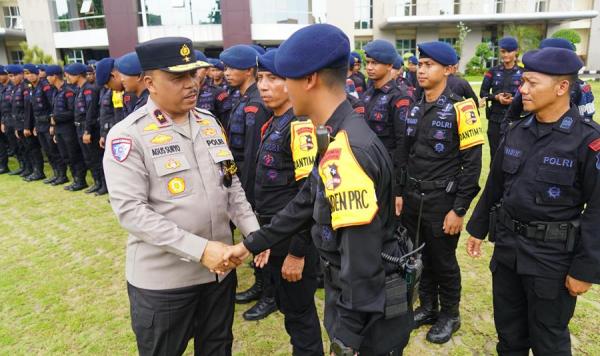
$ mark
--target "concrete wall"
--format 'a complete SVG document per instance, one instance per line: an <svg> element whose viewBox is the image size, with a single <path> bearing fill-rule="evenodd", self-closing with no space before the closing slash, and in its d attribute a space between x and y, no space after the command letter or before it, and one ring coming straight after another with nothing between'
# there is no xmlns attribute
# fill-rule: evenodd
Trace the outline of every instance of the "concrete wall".
<svg viewBox="0 0 600 356"><path fill-rule="evenodd" d="M36 45L42 49L45 53L51 55L56 61L57 57L57 53L54 38L53 10L51 0L18 0L18 4L24 27L26 31L26 39L30 47Z"/></svg>
<svg viewBox="0 0 600 356"><path fill-rule="evenodd" d="M586 62L587 69L596 70L600 70L600 46L597 44L600 43L600 17L595 17L597 18L592 19L592 24L589 33L588 47L587 64ZM600 10L600 0L594 0L594 10Z"/></svg>
<svg viewBox="0 0 600 356"><path fill-rule="evenodd" d="M354 48L354 38L355 34L354 25L354 6L349 6L349 0L327 0L326 5L326 19L327 23L332 24L340 28L349 38L351 47Z"/></svg>

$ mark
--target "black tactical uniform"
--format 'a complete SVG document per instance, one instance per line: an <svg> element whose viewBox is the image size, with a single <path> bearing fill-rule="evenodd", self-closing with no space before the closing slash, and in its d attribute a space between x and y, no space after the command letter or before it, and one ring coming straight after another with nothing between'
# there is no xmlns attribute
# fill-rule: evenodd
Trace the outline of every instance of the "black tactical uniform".
<svg viewBox="0 0 600 356"><path fill-rule="evenodd" d="M571 350L568 323L574 312L576 298L571 296L565 287L566 274L582 281L600 284L600 224L600 126L589 119L582 119L576 106L572 106L556 123L539 123L534 114L514 124L507 132L495 158L484 191L466 228L472 236L482 239L490 232L490 240L496 240L490 266L493 278L494 318L499 337L497 352L527 354L530 347L538 355L571 355ZM501 202L501 208L494 207ZM493 217L489 214L494 209Z"/></svg>
<svg viewBox="0 0 600 356"><path fill-rule="evenodd" d="M455 94L466 99L473 99L478 108L479 105L479 99L473 90L471 86L466 80L455 75L452 74L447 77L447 84L451 91Z"/></svg>
<svg viewBox="0 0 600 356"><path fill-rule="evenodd" d="M455 252L460 235L447 235L443 230L444 217L453 209L459 216L463 216L480 189L478 183L481 167L481 142L471 147L461 149L461 140L459 136L457 113L454 104L463 101L447 87L435 102L427 102L424 95L413 107L406 121L406 138L400 150L398 171L403 199L402 221L413 239L419 234L419 244L426 243L423 258L424 269L419 290L421 306L414 315L419 325L436 323L428 334L428 341L439 342L449 336L438 327L449 321L459 325L459 306L461 290L461 275ZM421 206L422 210L420 232L417 228ZM447 335L440 340L436 335ZM438 310L441 304L441 312L438 320Z"/></svg>
<svg viewBox="0 0 600 356"><path fill-rule="evenodd" d="M23 157L25 165L25 169L19 176L26 178L33 174L36 169L36 175L43 175L43 159L38 141L32 136L26 138L23 133L24 129L33 130L33 126L29 127L25 127L25 120L26 110L30 110L30 101L29 97L30 89L29 85L24 79L20 84L13 87L13 91L11 96L12 102L12 118L14 125L14 129L18 136L17 141L19 148L23 153Z"/></svg>
<svg viewBox="0 0 600 356"><path fill-rule="evenodd" d="M144 90L140 95L139 97L136 97L135 103L133 107L132 112L137 110L145 105L146 105L147 101L148 101L149 93L148 89L144 89Z"/></svg>
<svg viewBox="0 0 600 356"><path fill-rule="evenodd" d="M11 154L14 154L15 149L13 141L7 134L0 131L0 174L9 173L8 163L8 159ZM6 91L11 87L10 81L5 84L0 84L0 123L4 124L8 134L9 130L6 126L7 116L8 114L7 107L5 107L5 95ZM11 94L8 94L9 99ZM6 104L10 104L10 100L9 102Z"/></svg>
<svg viewBox="0 0 600 356"><path fill-rule="evenodd" d="M391 272L381 258L382 251L393 254L397 245L394 236L394 198L392 189L393 169L387 150L368 127L363 119L354 113L349 102L344 101L336 110L326 124L333 139L328 150L320 157L301 190L287 206L272 218L271 224L252 234L243 243L252 253L259 253L295 235L312 223L311 235L325 267L325 326L331 340L339 340L345 345L365 355L379 355L395 351L399 354L408 341L413 316L410 304L397 316L385 318L386 299L385 294L386 275ZM336 158L352 153L356 170L350 168L350 164L336 166ZM357 191L344 191L344 184L369 181L364 187L364 194ZM360 221L354 219L346 220L349 216L358 213Z"/></svg>
<svg viewBox="0 0 600 356"><path fill-rule="evenodd" d="M67 183L66 172L66 165L59 152L56 144L50 134L50 118L52 111L52 104L55 91L53 87L48 83L46 79L41 78L37 84L32 90L31 98L32 112L33 115L28 117L32 120L36 130L38 139L43 150L44 151L53 170L54 176L44 181L44 183L49 184L57 180L62 184Z"/></svg>
<svg viewBox="0 0 600 356"><path fill-rule="evenodd" d="M347 99L350 103L354 111L362 117L364 118L366 111L366 109L364 103L361 99L356 98L354 95L348 94L347 95Z"/></svg>
<svg viewBox="0 0 600 356"><path fill-rule="evenodd" d="M317 286L317 251L310 242L310 225L306 225L304 230L272 247L268 264L265 266L264 277L270 279L275 291L274 295L277 306L284 315L285 326L290 336L295 355L322 355L323 351L319 319L314 302L314 296ZM273 216L287 205L293 199L304 183L305 178L296 179L293 155L291 147L291 122L296 120L291 108L283 116L271 118L266 128L257 154L255 194L257 216L261 226L269 224ZM282 278L281 272L284 261L288 254L305 259L301 280L297 282L289 282Z"/></svg>
<svg viewBox="0 0 600 356"><path fill-rule="evenodd" d="M75 100L78 88L70 85L64 82L61 88L56 88L56 92L54 96L53 103L52 117L55 124L55 136L57 141L57 145L62 158L69 165L74 182L70 185L63 187L67 190L77 191L86 188L87 184L85 180L86 168L80 146L78 140L76 129L74 122Z"/></svg>
<svg viewBox="0 0 600 356"><path fill-rule="evenodd" d="M521 84L521 77L524 70L516 64L510 69L506 69L502 63L490 69L485 73L480 91L480 97L486 99L486 116L488 120L488 129L487 134L490 147L490 157L493 158L497 150L501 136L501 124L510 105L503 105L496 100L495 96L502 93L506 93L510 94L514 97L517 93L518 89Z"/></svg>
<svg viewBox="0 0 600 356"><path fill-rule="evenodd" d="M81 150L87 167L91 172L95 184L85 192L90 193L95 192L101 188L104 180L103 175L101 150L99 146L100 130L98 121L99 105L99 88L87 82L79 89L75 100L74 121ZM91 134L92 139L90 144L84 144L82 139L85 133Z"/></svg>
<svg viewBox="0 0 600 356"><path fill-rule="evenodd" d="M357 72L353 72L350 76L349 78L354 82L356 90L356 91L361 99L364 96L367 89L366 79L363 73L359 71Z"/></svg>
<svg viewBox="0 0 600 356"><path fill-rule="evenodd" d="M213 85L209 83L207 78L200 89L197 101L197 107L207 110L214 114L219 120L223 127L227 127L229 115L232 107L231 101L226 90L218 86Z"/></svg>
<svg viewBox="0 0 600 356"><path fill-rule="evenodd" d="M123 107L124 117L126 117L134 111L135 105L137 101L137 96L133 93L128 92L124 92L123 95Z"/></svg>

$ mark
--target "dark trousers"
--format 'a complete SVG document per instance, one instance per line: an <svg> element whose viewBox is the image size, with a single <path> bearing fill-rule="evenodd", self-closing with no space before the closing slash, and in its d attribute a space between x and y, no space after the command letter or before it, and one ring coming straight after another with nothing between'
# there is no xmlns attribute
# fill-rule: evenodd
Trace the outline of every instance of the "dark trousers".
<svg viewBox="0 0 600 356"><path fill-rule="evenodd" d="M317 286L317 250L312 247L305 257L304 268L301 281L295 282L288 282L281 276L281 270L286 256L271 256L268 263L264 269L269 271L268 275L274 288L275 299L279 309L284 315L284 324L293 348L293 355L323 355L323 349L319 319L315 305L314 296Z"/></svg>
<svg viewBox="0 0 600 356"><path fill-rule="evenodd" d="M63 161L69 165L73 178L85 179L86 172L86 168L79 144L76 131L74 127L61 127L59 131L58 128L55 135L56 136L58 149L63 160Z"/></svg>
<svg viewBox="0 0 600 356"><path fill-rule="evenodd" d="M488 124L487 135L490 148L490 166L496 152L499 146L502 135L501 127L501 123L498 121L494 121L488 120ZM490 114L493 115L495 114Z"/></svg>
<svg viewBox="0 0 600 356"><path fill-rule="evenodd" d="M20 152L20 160L22 159L23 165L24 163L25 170L30 171L34 168L33 167L29 150L29 145L27 145L25 137L22 129L15 128L14 134L16 135L16 143L18 152Z"/></svg>
<svg viewBox="0 0 600 356"><path fill-rule="evenodd" d="M571 355L571 345L568 324L574 312L576 304L576 298L571 296L566 288L564 279L554 279L523 275L517 274L516 270L492 259L490 266L492 272L494 319L499 341L497 345L497 352L501 355L520 355L527 356L530 348L535 355Z"/></svg>
<svg viewBox="0 0 600 356"><path fill-rule="evenodd" d="M5 136L7 140L10 152L11 150L19 162L24 163L24 152L21 150L21 146L19 145L17 137L15 135L16 131L14 126L7 123L5 126Z"/></svg>
<svg viewBox="0 0 600 356"><path fill-rule="evenodd" d="M24 137L23 142L26 147L26 151L32 168L43 172L44 161L42 152L41 147L39 141L34 135L28 137Z"/></svg>
<svg viewBox="0 0 600 356"><path fill-rule="evenodd" d="M43 131L37 130L37 137L43 151L46 155L50 164L53 169L59 172L66 172L66 165L59 152L57 145L53 140L53 138L48 131Z"/></svg>
<svg viewBox="0 0 600 356"><path fill-rule="evenodd" d="M237 280L234 270L220 283L216 282L169 290L149 290L137 288L128 283L132 327L136 337L139 354L143 356L148 355L181 355L186 349L190 339L194 337L194 354L212 356L231 355L231 351L233 339L232 327L234 314L234 299Z"/></svg>
<svg viewBox="0 0 600 356"><path fill-rule="evenodd" d="M419 289L419 296L421 304L429 304L437 308L439 299L439 304L442 312L454 316L458 315L458 309L461 291L461 275L456 256L456 249L460 235L446 235L442 229L445 214L425 214L421 219L420 238L419 245L425 243L422 257L424 266ZM409 236L414 240L417 234L418 212L418 207L406 206L402 215L403 224L407 228Z"/></svg>
<svg viewBox="0 0 600 356"><path fill-rule="evenodd" d="M100 182L103 176L102 163L101 149L99 146L99 137L100 137L98 128L93 128L91 133L92 139L90 144L84 144L82 138L83 138L84 130L83 126L77 126L77 132L78 140L84 160L88 169L89 169L95 182Z"/></svg>
<svg viewBox="0 0 600 356"><path fill-rule="evenodd" d="M8 139L7 138L5 134L0 131L0 169L7 167L8 167L9 147Z"/></svg>

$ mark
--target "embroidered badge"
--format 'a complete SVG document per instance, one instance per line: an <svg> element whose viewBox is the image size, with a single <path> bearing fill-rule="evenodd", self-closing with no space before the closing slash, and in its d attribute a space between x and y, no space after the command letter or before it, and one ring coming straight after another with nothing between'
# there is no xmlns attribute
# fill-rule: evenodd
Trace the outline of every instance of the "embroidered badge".
<svg viewBox="0 0 600 356"><path fill-rule="evenodd" d="M169 135L162 134L158 134L152 138L150 142L154 144L161 145L163 145L169 143L173 140L173 137Z"/></svg>
<svg viewBox="0 0 600 356"><path fill-rule="evenodd" d="M197 123L203 126L207 126L211 125L211 121L207 119L199 119L198 118Z"/></svg>
<svg viewBox="0 0 600 356"><path fill-rule="evenodd" d="M560 197L561 193L561 189L559 187L553 186L554 187L550 187L547 191L548 197L552 199L556 199Z"/></svg>
<svg viewBox="0 0 600 356"><path fill-rule="evenodd" d="M127 158L131 150L132 146L132 140L129 138L114 138L111 143L111 151L114 158L116 160L119 162L124 162Z"/></svg>
<svg viewBox="0 0 600 356"><path fill-rule="evenodd" d="M591 142L588 146L588 147L594 151L600 151L600 138L597 139Z"/></svg>
<svg viewBox="0 0 600 356"><path fill-rule="evenodd" d="M434 147L435 152L440 153L444 152L445 148L444 144L440 143L436 143Z"/></svg>
<svg viewBox="0 0 600 356"><path fill-rule="evenodd" d="M164 166L168 169L176 169L180 167L181 166L181 162L179 160L173 159L171 158L166 161Z"/></svg>
<svg viewBox="0 0 600 356"><path fill-rule="evenodd" d="M148 125L142 129L147 132L150 131L156 131L160 129L158 125L156 123L152 123Z"/></svg>
<svg viewBox="0 0 600 356"><path fill-rule="evenodd" d="M564 117L560 125L560 128L563 129L567 130L570 129L573 123L573 119L571 117L567 116L568 117Z"/></svg>
<svg viewBox="0 0 600 356"><path fill-rule="evenodd" d="M185 44L183 44L180 50L180 55L182 56L182 60L187 63L188 62L191 60L189 56L190 56L191 52L190 48Z"/></svg>
<svg viewBox="0 0 600 356"><path fill-rule="evenodd" d="M167 125L168 124L168 120L160 110L156 109L153 113L155 118L157 121L159 126L162 127Z"/></svg>
<svg viewBox="0 0 600 356"><path fill-rule="evenodd" d="M185 190L185 180L180 177L176 177L171 179L168 183L167 187L169 192L173 195L178 195L184 192Z"/></svg>
<svg viewBox="0 0 600 356"><path fill-rule="evenodd" d="M205 136L215 136L217 133L216 129L214 128L206 128L202 131Z"/></svg>

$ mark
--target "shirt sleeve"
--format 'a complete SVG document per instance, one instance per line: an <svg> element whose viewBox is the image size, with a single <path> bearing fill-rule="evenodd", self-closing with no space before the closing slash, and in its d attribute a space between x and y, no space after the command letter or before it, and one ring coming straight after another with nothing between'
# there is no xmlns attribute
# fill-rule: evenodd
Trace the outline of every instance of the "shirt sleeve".
<svg viewBox="0 0 600 356"><path fill-rule="evenodd" d="M492 93L490 93L491 87L492 86L493 74L492 70L488 70L484 75L484 76L480 90L480 96L481 98L485 98L489 100L495 100L494 96L496 96Z"/></svg>
<svg viewBox="0 0 600 356"><path fill-rule="evenodd" d="M456 177L456 183L458 184L458 188L453 208L463 208L468 209L473 199L476 197L480 190L479 181L482 165L482 145L478 145L467 149L459 151L459 157L461 165L460 171Z"/></svg>
<svg viewBox="0 0 600 356"><path fill-rule="evenodd" d="M245 193L237 176L233 175L232 184L228 189L228 211L230 218L243 235L246 236L259 229L259 224L250 204L247 201Z"/></svg>
<svg viewBox="0 0 600 356"><path fill-rule="evenodd" d="M95 88L82 88L86 103L85 131L88 133L91 133L93 127L97 125L98 120L99 106L99 90Z"/></svg>
<svg viewBox="0 0 600 356"><path fill-rule="evenodd" d="M261 137L261 128L266 123L269 118L270 114L263 104L254 102L249 102L244 109L245 113L245 123L246 125L244 147L244 161L242 164L242 185L246 190L246 196L253 207L254 205L254 189L256 170L256 157L260 143Z"/></svg>
<svg viewBox="0 0 600 356"><path fill-rule="evenodd" d="M393 114L392 118L393 122L394 132L396 140L396 147L392 155L394 162L393 161L395 175L398 176L396 172L400 169L401 161L400 157L403 153L402 150L405 144L404 142L406 133L406 119L410 108L413 104L413 100L409 95L399 97L393 104L392 112ZM400 183L399 179L394 179L394 185L393 190L395 196L401 196L401 191Z"/></svg>

